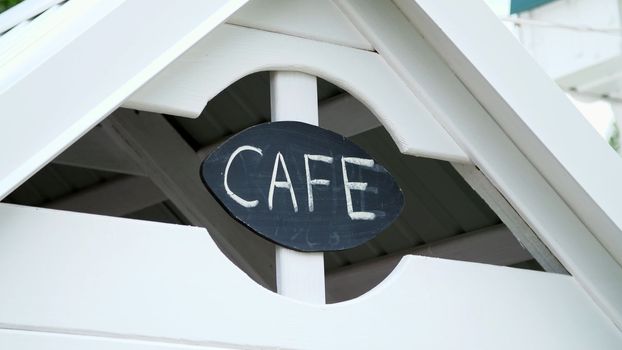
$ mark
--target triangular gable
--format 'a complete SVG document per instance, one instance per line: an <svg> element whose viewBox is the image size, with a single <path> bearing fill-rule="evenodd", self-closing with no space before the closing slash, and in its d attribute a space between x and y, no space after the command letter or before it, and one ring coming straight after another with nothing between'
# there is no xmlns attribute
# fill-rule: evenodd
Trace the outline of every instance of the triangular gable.
<svg viewBox="0 0 622 350"><path fill-rule="evenodd" d="M459 4L448 0L399 0L395 3L339 1L339 7L399 76L423 109L474 163L481 168L592 297L618 325L622 325L622 268L622 212L615 210L622 187L613 177L622 172L622 164L581 118L550 80L536 66L483 5L468 3ZM122 103L129 96L241 6L245 1L193 2L183 7L171 3L146 1L119 1L110 6L108 13L66 45L61 51L51 56L4 90L0 97L1 114L7 127L0 129L0 143L5 151L0 168L0 194L5 195ZM562 114L564 118L564 135L555 132ZM48 92L63 90L64 100ZM100 50L89 51L95 42ZM137 24L136 17L149 21ZM37 103L23 103L35 97ZM158 24L158 35L151 29ZM582 142L569 142L568 137ZM72 65L70 70L59 69Z"/></svg>

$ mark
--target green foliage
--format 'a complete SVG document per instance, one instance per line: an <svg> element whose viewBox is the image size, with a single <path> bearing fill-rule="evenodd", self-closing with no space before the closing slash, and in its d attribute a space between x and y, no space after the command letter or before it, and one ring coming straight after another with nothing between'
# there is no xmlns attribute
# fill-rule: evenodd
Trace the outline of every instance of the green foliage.
<svg viewBox="0 0 622 350"><path fill-rule="evenodd" d="M21 2L23 0L0 0L0 12L2 12L15 5Z"/></svg>
<svg viewBox="0 0 622 350"><path fill-rule="evenodd" d="M621 143L620 136L620 130L616 122L613 126L614 130L610 137L608 141L609 145L617 151L619 151L621 146L620 141Z"/></svg>

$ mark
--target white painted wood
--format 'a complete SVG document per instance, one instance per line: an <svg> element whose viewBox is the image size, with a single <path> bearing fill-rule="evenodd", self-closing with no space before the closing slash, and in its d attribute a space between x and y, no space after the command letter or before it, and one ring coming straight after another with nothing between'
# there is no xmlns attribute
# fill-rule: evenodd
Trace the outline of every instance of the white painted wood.
<svg viewBox="0 0 622 350"><path fill-rule="evenodd" d="M406 257L382 284L357 300L331 305L314 305L282 297L255 284L222 255L205 229L0 204L0 328L13 330L0 332L1 344L23 344L24 338L18 338L14 331L40 331L91 336L87 341L136 341L137 349L141 342L163 343L163 347L181 344L189 344L228 348L383 349L565 349L619 349L622 344L621 334L584 292L572 277L486 265L412 256ZM69 340L70 336L57 335L50 345ZM96 348L82 341L82 348Z"/></svg>
<svg viewBox="0 0 622 350"><path fill-rule="evenodd" d="M157 188L149 178L143 177L123 176L100 184L96 185L76 193L65 196L44 204L43 206L47 208L114 216L123 216L162 202L167 200L166 196Z"/></svg>
<svg viewBox="0 0 622 350"><path fill-rule="evenodd" d="M18 4L7 10L0 15L0 34L4 33L20 23L36 16L57 4L62 2L62 0L30 0Z"/></svg>
<svg viewBox="0 0 622 350"><path fill-rule="evenodd" d="M212 97L237 80L253 72L264 70L295 70L321 77L343 88L369 108L390 133L400 149L409 154L460 162L468 162L468 158L453 140L379 55L375 53L284 35L223 24L144 86L125 102L125 107L169 114L193 117L197 117Z"/></svg>
<svg viewBox="0 0 622 350"><path fill-rule="evenodd" d="M132 160L137 163L156 185L191 224L207 228L223 252L255 280L267 287L274 286L274 268L271 263L274 255L272 245L255 235L228 215L217 201L212 196L201 181L199 174L201 160L194 151L162 116L143 112L136 114L132 111L119 109L101 125L113 142L126 151Z"/></svg>
<svg viewBox="0 0 622 350"><path fill-rule="evenodd" d="M531 255L514 237L511 231L505 225L498 225L462 234L446 239L366 261L349 265L326 273L326 294L327 302L332 303L352 299L363 294L384 280L397 265L402 257L409 254L416 255L505 266L511 265L533 259Z"/></svg>
<svg viewBox="0 0 622 350"><path fill-rule="evenodd" d="M76 142L53 160L54 163L133 175L146 176L145 172L121 149L117 147L101 129L96 127L83 136ZM321 102L319 106L319 112L320 126L348 137L382 126L376 118L363 104L348 94L343 94ZM222 142L216 142L201 148L197 152L198 158L203 159L215 149Z"/></svg>
<svg viewBox="0 0 622 350"><path fill-rule="evenodd" d="M295 251L284 247L276 246L275 249L276 283L278 293L284 296L298 300L314 304L324 304L326 300L325 293L324 258L323 253L319 252L308 253Z"/></svg>
<svg viewBox="0 0 622 350"><path fill-rule="evenodd" d="M297 121L317 126L319 122L318 110L317 84L316 77L305 73L293 71L270 72L270 89L271 117L272 121Z"/></svg>
<svg viewBox="0 0 622 350"><path fill-rule="evenodd" d="M368 1L341 3L350 7L349 15L382 55L400 75L469 155L477 167L485 174L564 266L617 323L622 326L622 271L617 263L572 211L558 194L479 103L444 61L461 56L447 54L442 56L432 48L433 44L445 42L446 38L437 31L426 29L426 39L412 26L413 22L422 29L435 27L430 20L417 9L416 2L395 1L410 19L410 21L397 9L386 3ZM489 12L478 5L479 11ZM518 78L513 84L524 81ZM447 8L456 8L452 5L446 4ZM383 41L378 40L381 34Z"/></svg>
<svg viewBox="0 0 622 350"><path fill-rule="evenodd" d="M310 2L303 0L252 0L237 11L228 19L227 23L274 32L342 45L367 50L374 50L369 43L340 11L331 0L315 0Z"/></svg>
<svg viewBox="0 0 622 350"><path fill-rule="evenodd" d="M0 164L0 199L5 196L111 112L128 96L242 5L245 0L190 1L183 6L166 1L141 0L135 1L96 1L106 10L97 13L102 19L93 23L93 17L87 17L90 27L78 34L58 52L29 71L20 71L21 75L8 85L4 83L0 89L0 115L13 117L0 128L0 148L13 150L3 154ZM135 26L136 17L142 19L141 26ZM8 65L3 65L1 74L6 71ZM74 19L79 22L85 20L79 16ZM35 99L37 103L24 103Z"/></svg>
<svg viewBox="0 0 622 350"><path fill-rule="evenodd" d="M490 113L495 120L551 184L617 261L622 264L622 212L618 195L622 192L622 184L618 179L618 174L622 173L622 162L612 149L608 146L558 87L541 69L509 32L501 30L502 26L482 3L472 7L462 4L460 10L446 12L442 1L419 0L418 5L435 24L436 30L444 33L447 39L441 42L434 42L435 48L449 57L448 63ZM502 56L484 54L491 41L501 43L497 48ZM563 133L558 132L559 120L558 116L563 116ZM480 40L472 40L472 34L484 32ZM468 22L475 20L476 26L467 24L466 17L471 17ZM466 10L458 17L457 11ZM458 30L464 25L469 30ZM455 55L460 50L461 56Z"/></svg>
<svg viewBox="0 0 622 350"><path fill-rule="evenodd" d="M488 205L509 229L516 238L542 267L545 271L566 274L568 273L564 267L538 237L528 225L487 178L474 165L457 164L453 164L454 168Z"/></svg>
<svg viewBox="0 0 622 350"><path fill-rule="evenodd" d="M55 350L59 349L68 350L81 350L85 349L100 350L213 350L236 349L249 349L249 347L239 346L231 346L222 344L216 345L206 345L188 344L181 341L170 342L159 340L144 340L128 339L124 337L117 337L107 334L105 336L99 335L78 335L69 331L62 332L54 331L43 331L0 329L0 344L11 349L30 350Z"/></svg>
<svg viewBox="0 0 622 350"><path fill-rule="evenodd" d="M144 176L146 175L142 168L133 160L129 157L125 151L112 141L101 127L95 127L53 160L54 163L119 173L126 174Z"/></svg>
<svg viewBox="0 0 622 350"><path fill-rule="evenodd" d="M42 35L39 29L47 26L43 25L60 17L59 10L66 10L61 12L69 11L60 5L54 5L39 15L33 20L27 20L18 24L9 31L0 36L0 66L17 53L17 50L23 50L33 43L30 41L37 40L32 37L36 34Z"/></svg>
<svg viewBox="0 0 622 350"><path fill-rule="evenodd" d="M0 37L0 92L4 91L21 80L60 51L66 47L89 28L119 6L124 0L103 1L99 0L85 0L68 2L54 6L35 18L21 23L15 28ZM28 3L23 1L20 5Z"/></svg>
<svg viewBox="0 0 622 350"><path fill-rule="evenodd" d="M276 283L279 294L311 303L321 304L325 303L324 254L320 252L308 253L295 251L276 245L275 249ZM271 117L272 121L296 121L318 126L318 108L317 85L316 77L300 72L271 72L270 79Z"/></svg>

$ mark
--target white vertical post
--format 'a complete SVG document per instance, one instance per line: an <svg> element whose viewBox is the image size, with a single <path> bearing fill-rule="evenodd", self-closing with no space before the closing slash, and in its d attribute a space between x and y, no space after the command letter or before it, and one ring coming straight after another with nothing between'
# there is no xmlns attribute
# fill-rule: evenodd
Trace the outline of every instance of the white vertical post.
<svg viewBox="0 0 622 350"><path fill-rule="evenodd" d="M325 289L323 253L304 253L277 246L276 251L276 276L278 293L287 296L303 301L321 304L325 303ZM315 77L304 73L280 71L271 73L270 81L271 91L271 109L272 121L298 121L318 126L318 118L317 83Z"/></svg>

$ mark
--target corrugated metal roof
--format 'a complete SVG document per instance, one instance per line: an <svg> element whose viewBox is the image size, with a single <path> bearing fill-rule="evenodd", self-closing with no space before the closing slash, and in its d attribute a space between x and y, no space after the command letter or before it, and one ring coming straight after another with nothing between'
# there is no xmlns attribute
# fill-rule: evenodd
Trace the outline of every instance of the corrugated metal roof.
<svg viewBox="0 0 622 350"><path fill-rule="evenodd" d="M113 179L119 175L114 173L51 163L43 168L26 182L6 197L5 202L34 206L44 207L55 200L105 182Z"/></svg>

